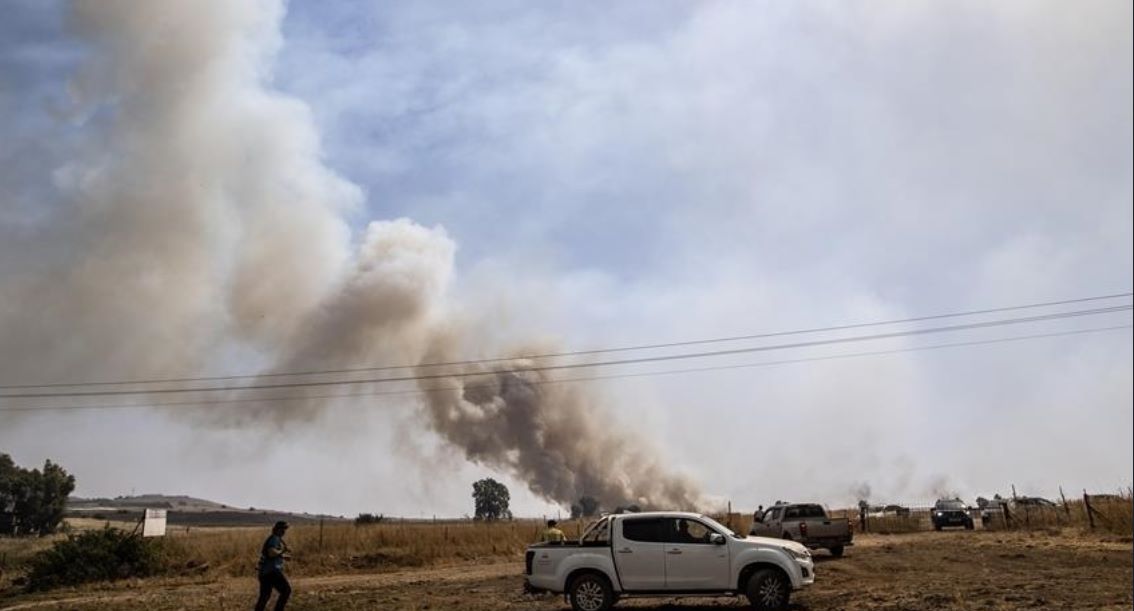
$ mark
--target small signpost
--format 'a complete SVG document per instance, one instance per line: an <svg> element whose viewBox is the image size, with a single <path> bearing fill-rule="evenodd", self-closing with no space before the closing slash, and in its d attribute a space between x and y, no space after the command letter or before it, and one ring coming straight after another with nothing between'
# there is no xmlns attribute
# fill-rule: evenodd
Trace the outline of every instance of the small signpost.
<svg viewBox="0 0 1134 611"><path fill-rule="evenodd" d="M143 518L142 533L142 537L149 537L164 536L166 533L167 517L167 510L163 509L145 509Z"/></svg>

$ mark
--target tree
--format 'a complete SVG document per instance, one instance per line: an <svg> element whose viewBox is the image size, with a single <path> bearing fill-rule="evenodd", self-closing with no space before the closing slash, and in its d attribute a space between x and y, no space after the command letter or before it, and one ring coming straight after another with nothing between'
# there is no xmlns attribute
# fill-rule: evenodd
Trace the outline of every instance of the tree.
<svg viewBox="0 0 1134 611"><path fill-rule="evenodd" d="M75 478L57 464L46 460L42 471L19 468L7 454L0 454L0 513L10 513L12 521L12 530L23 533L52 534L63 520L66 501L75 486Z"/></svg>
<svg viewBox="0 0 1134 611"><path fill-rule="evenodd" d="M490 478L485 478L474 483L472 496L475 504L475 519L484 520L511 519L512 515L509 508L510 494L506 486Z"/></svg>
<svg viewBox="0 0 1134 611"><path fill-rule="evenodd" d="M16 496L16 479L20 470L7 454L0 454L0 534L13 534L15 529L15 519L13 513Z"/></svg>

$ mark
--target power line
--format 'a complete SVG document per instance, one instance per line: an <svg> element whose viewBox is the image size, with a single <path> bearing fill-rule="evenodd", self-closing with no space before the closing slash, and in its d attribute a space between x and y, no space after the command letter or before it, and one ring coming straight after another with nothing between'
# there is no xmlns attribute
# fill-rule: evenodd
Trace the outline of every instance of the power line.
<svg viewBox="0 0 1134 611"><path fill-rule="evenodd" d="M959 342L895 349L749 363L653 371L538 380L530 381L532 385L543 385L683 374L742 369L859 358L964 347L980 346L1104 332L1134 328L1134 325L1117 325L1048 333ZM434 392L449 392L481 387L486 385L473 384L469 385L341 394L182 401L121 404L96 404L92 405L0 407L0 412L67 411L223 405L247 403L263 403L426 394Z"/></svg>
<svg viewBox="0 0 1134 611"><path fill-rule="evenodd" d="M325 375L385 371L431 367L462 366L506 362L522 359L545 359L594 355L731 342L865 328L1022 310L1107 300L1134 296L1131 292L1080 298L930 315L909 318L772 332L672 342L601 348L583 350L462 360L430 362L415 364L377 366L335 369L231 375L109 381L62 382L57 383L0 385L0 390L73 387L80 386L109 386L195 382L206 382L283 377Z"/></svg>
<svg viewBox="0 0 1134 611"><path fill-rule="evenodd" d="M514 373L537 372L599 367L711 357L875 340L1029 323L1128 311L1134 309L1134 304L1091 309L927 328L869 335L713 351L632 358L597 362L523 367L495 370L490 373ZM348 380L279 383L239 386L115 390L101 391L79 391L44 393L16 393L0 394L0 399L19 399L139 395L203 392L224 392L292 388L305 388L429 380L436 379L474 377L491 372L473 371Z"/></svg>

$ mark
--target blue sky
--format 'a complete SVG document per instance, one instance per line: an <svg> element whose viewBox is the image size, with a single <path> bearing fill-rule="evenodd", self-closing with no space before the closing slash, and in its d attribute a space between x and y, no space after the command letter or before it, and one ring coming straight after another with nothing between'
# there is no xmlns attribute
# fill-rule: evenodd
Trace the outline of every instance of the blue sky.
<svg viewBox="0 0 1134 611"><path fill-rule="evenodd" d="M249 3L266 14L259 50L271 57L262 85L299 102L292 117L310 116L325 169L361 189L341 217L357 245L371 220L407 217L426 227L440 226L457 246L448 307L484 313L481 332L502 342L535 336L582 348L791 329L1129 291L1132 268L1132 70L1129 2L733 3L402 3L290 2L282 15L273 2ZM1060 482L1072 487L1128 485L1131 479L1131 334L1126 331L983 349L611 383L599 390L622 424L630 422L712 494L750 504L797 496L844 501L857 481L891 497L928 498L945 487L974 495L1018 484L1049 495ZM424 430L409 404L385 414L359 416L365 427L323 422L316 431L294 432L298 455L286 459L268 445L245 455L256 432L203 433L159 414L37 417L0 430L0 448L29 463L58 455L76 464L106 454L107 465L133 464L164 446L183 449L136 472L93 464L80 474L80 490L115 495L134 487L313 510L461 513L468 479L482 473ZM68 86L101 49L76 37L60 3L16 2L0 26L0 237L9 243L0 273L22 276L79 247L64 233L39 233L67 210L61 192L70 164L115 143L116 101L74 104ZM267 462L317 472L344 460L361 462L389 493L329 490L316 476L301 475L298 490L260 490L255 498L239 484ZM47 433L82 425L102 432L75 447ZM241 466L211 462L190 469L192 449L202 443ZM448 472L428 484L402 481L399 471ZM522 511L548 511L548 505L521 492ZM1004 447L1008 457L992 468L986 462L988 447ZM246 346L224 345L224 363L237 364ZM1052 446L1077 459L1050 463Z"/></svg>

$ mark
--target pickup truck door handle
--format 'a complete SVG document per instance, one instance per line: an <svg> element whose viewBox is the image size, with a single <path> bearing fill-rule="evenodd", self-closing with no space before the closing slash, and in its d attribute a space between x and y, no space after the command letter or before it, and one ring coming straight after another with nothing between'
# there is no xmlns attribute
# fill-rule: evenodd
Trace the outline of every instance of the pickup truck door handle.
<svg viewBox="0 0 1134 611"><path fill-rule="evenodd" d="M679 555L683 552L679 549L673 549L666 552L669 554Z"/></svg>
<svg viewBox="0 0 1134 611"><path fill-rule="evenodd" d="M633 551L629 548L623 548L618 550L618 553L625 554L633 553Z"/></svg>

